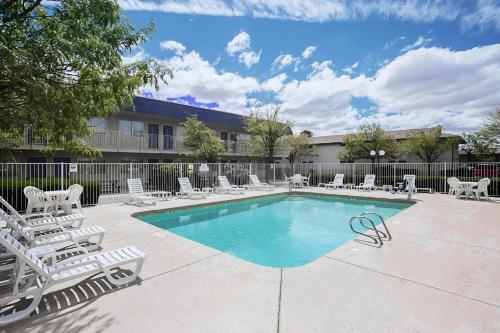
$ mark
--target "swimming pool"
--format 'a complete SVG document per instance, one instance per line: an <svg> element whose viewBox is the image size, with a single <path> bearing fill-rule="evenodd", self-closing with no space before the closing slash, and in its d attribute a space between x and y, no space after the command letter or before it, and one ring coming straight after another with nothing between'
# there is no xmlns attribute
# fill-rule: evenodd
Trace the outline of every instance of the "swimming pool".
<svg viewBox="0 0 500 333"><path fill-rule="evenodd" d="M349 227L348 222L351 217L366 211L375 211L386 219L411 206L405 203L338 197L328 195L296 194L281 194L175 210L138 215L137 218L148 223L194 241L254 263L272 267L293 267L303 265L312 261L356 237Z"/></svg>

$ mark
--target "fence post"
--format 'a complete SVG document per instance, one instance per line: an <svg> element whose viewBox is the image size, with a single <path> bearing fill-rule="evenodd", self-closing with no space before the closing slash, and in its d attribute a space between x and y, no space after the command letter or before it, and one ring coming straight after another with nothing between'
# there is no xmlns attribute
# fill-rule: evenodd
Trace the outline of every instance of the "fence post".
<svg viewBox="0 0 500 333"><path fill-rule="evenodd" d="M132 179L132 162L130 162L129 165L129 179Z"/></svg>
<svg viewBox="0 0 500 333"><path fill-rule="evenodd" d="M60 190L64 190L64 170L63 172L64 163L62 162L60 162Z"/></svg>
<svg viewBox="0 0 500 333"><path fill-rule="evenodd" d="M273 185L276 184L276 164L274 163L272 164L273 172Z"/></svg>
<svg viewBox="0 0 500 333"><path fill-rule="evenodd" d="M396 184L396 164L398 163L394 163L393 168L393 186L397 185Z"/></svg>
<svg viewBox="0 0 500 333"><path fill-rule="evenodd" d="M446 193L447 191L447 187L446 189L447 183L447 164L448 163L444 162L444 180L443 184L444 184L443 190L442 192Z"/></svg>

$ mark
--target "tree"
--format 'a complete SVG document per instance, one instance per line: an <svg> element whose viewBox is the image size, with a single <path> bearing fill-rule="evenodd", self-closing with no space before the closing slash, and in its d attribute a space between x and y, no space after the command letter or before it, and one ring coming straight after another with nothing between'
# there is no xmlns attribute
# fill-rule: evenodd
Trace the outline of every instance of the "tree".
<svg viewBox="0 0 500 333"><path fill-rule="evenodd" d="M415 155L425 163L433 163L441 157L443 153L457 143L458 137L452 137L446 138L442 137L442 126L437 126L430 129L419 129L410 131L403 145L403 151L407 153Z"/></svg>
<svg viewBox="0 0 500 333"><path fill-rule="evenodd" d="M384 150L386 158L395 158L398 156L399 152L397 143L393 137L385 132L385 131L378 123L372 123L370 124L364 124L359 127L356 133L347 135L344 139L343 143L343 147L339 154L340 160L348 162L354 162L360 159L369 159L375 164L375 160L380 161L379 151ZM377 155L373 156L369 153L372 151L376 151Z"/></svg>
<svg viewBox="0 0 500 333"><path fill-rule="evenodd" d="M152 24L137 30L124 17L116 0L68 0L46 5L40 1L0 1L0 103L0 137L11 137L16 144L22 141L25 125L30 125L37 136L44 137L48 144L44 151L49 154L60 148L77 155L98 156L99 152L85 144L81 138L92 133L86 122L89 117L104 117L109 113L133 106L133 98L138 88L144 85L152 85L155 89L173 75L171 70L151 59L140 60L128 63L122 63L122 57L148 38L154 29Z"/></svg>
<svg viewBox="0 0 500 333"><path fill-rule="evenodd" d="M222 142L217 138L212 130L208 128L205 124L198 120L196 115L186 118L186 121L182 124L185 128L183 136L183 146L192 152L195 160L199 162L214 163L219 162L221 155L225 152L225 148Z"/></svg>
<svg viewBox="0 0 500 333"><path fill-rule="evenodd" d="M300 133L302 134L296 135L291 135L286 138L286 144L288 153L287 153L290 164L294 164L295 160L301 157L306 157L314 155L314 145L310 144L309 135Z"/></svg>
<svg viewBox="0 0 500 333"><path fill-rule="evenodd" d="M495 111L491 114L489 118L486 122L485 127L480 131L480 135L482 136L490 142L492 148L500 148L500 107L497 107Z"/></svg>
<svg viewBox="0 0 500 333"><path fill-rule="evenodd" d="M472 161L476 159L483 160L489 156L490 154L494 153L494 148L493 150L491 139L485 135L482 131L471 133L464 133L463 136L465 142L459 145L459 149L467 154L467 160Z"/></svg>
<svg viewBox="0 0 500 333"><path fill-rule="evenodd" d="M293 123L288 121L282 121L279 117L280 106L276 106L271 109L266 110L263 116L261 111L254 111L250 116L245 119L246 129L251 134L251 139L247 141L248 148L252 155L261 157L265 159L267 163L274 163L275 157L278 150L284 143L286 136L290 135Z"/></svg>

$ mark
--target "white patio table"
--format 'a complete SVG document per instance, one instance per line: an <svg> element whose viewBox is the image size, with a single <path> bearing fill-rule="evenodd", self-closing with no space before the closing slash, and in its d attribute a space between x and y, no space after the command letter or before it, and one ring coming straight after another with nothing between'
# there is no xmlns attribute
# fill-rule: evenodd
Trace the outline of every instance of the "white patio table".
<svg viewBox="0 0 500 333"><path fill-rule="evenodd" d="M465 190L465 198L468 199L471 193L471 190L478 185L478 182L468 182L460 181L459 183L460 187L464 188ZM457 191L456 198L460 198L460 191Z"/></svg>
<svg viewBox="0 0 500 333"><path fill-rule="evenodd" d="M45 191L46 194L51 197L54 201L56 215L58 215L58 212L60 204L69 196L69 191L67 190L57 190L53 191Z"/></svg>

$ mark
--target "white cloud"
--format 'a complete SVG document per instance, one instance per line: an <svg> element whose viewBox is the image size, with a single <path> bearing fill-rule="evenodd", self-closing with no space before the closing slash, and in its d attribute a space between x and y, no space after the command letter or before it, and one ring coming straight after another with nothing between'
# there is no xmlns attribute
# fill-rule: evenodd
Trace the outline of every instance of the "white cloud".
<svg viewBox="0 0 500 333"><path fill-rule="evenodd" d="M423 48L406 53L398 57L380 69L374 77L337 75L329 62L313 63L313 70L305 80L292 80L284 86L277 96L279 101L283 103L283 115L296 121L299 130L309 129L319 134L328 134L345 132L366 121L377 121L387 128L404 128L427 127L434 124L442 124L446 130L458 133L477 129L482 126L485 116L500 104L500 44L496 44L463 51L456 51L440 48ZM360 120L358 112L351 105L351 97L364 97L370 98L378 107L376 113Z"/></svg>
<svg viewBox="0 0 500 333"><path fill-rule="evenodd" d="M269 79L265 81L261 84L261 89L264 90L276 92L279 92L282 88L287 77L286 73L282 73Z"/></svg>
<svg viewBox="0 0 500 333"><path fill-rule="evenodd" d="M408 45L400 50L401 53L403 53L413 49L416 49L422 46L424 46L431 42L432 40L432 38L424 38L423 36L419 36L416 41L412 44Z"/></svg>
<svg viewBox="0 0 500 333"><path fill-rule="evenodd" d="M248 69L259 62L262 51L261 49L259 52L254 52L251 48L251 38L249 34L243 31L242 31L232 39L232 40L228 42L226 47L226 51L228 55L233 56L238 54L238 61L244 64Z"/></svg>
<svg viewBox="0 0 500 333"><path fill-rule="evenodd" d="M404 40L407 38L404 36L399 36L388 42L384 45L384 49L386 50L391 48L392 47L400 41Z"/></svg>
<svg viewBox="0 0 500 333"><path fill-rule="evenodd" d="M160 43L160 47L165 50L170 50L174 52L175 54L179 55L185 52L186 48L184 45L176 41L170 40L165 40Z"/></svg>
<svg viewBox="0 0 500 333"><path fill-rule="evenodd" d="M245 64L247 68L249 68L260 61L260 58L262 51L258 51L260 52L258 53L251 51L244 51L237 57L240 62Z"/></svg>
<svg viewBox="0 0 500 333"><path fill-rule="evenodd" d="M359 64L359 62L354 63L353 65L349 66L343 68L342 71L350 75L352 75L355 68L357 68Z"/></svg>
<svg viewBox="0 0 500 333"><path fill-rule="evenodd" d="M272 70L281 70L293 64L295 64L297 67L300 62L300 60L296 58L289 54L282 54L276 58L273 62L272 66Z"/></svg>
<svg viewBox="0 0 500 333"><path fill-rule="evenodd" d="M490 0L479 0L477 3L476 10L464 16L462 20L461 25L464 30L468 30L477 27L481 30L483 30L489 27L493 27L498 31L500 31L500 4L498 1Z"/></svg>
<svg viewBox="0 0 500 333"><path fill-rule="evenodd" d="M144 92L152 94L154 98L163 99L169 97L190 95L195 97L198 102L218 102L221 110L243 114L245 111L245 106L247 102L247 95L260 89L260 84L255 78L242 76L236 73L224 72L219 71L210 63L201 57L199 53L192 51L184 54L174 56L160 61L166 65L174 69L174 79L168 81L168 85L163 84L158 93L150 87L146 87L142 89Z"/></svg>
<svg viewBox="0 0 500 333"><path fill-rule="evenodd" d="M302 57L305 59L309 58L316 50L316 47L314 46L308 46L302 53Z"/></svg>
<svg viewBox="0 0 500 333"><path fill-rule="evenodd" d="M226 1L214 0L166 0L155 2L148 0L119 0L120 5L126 10L160 11L183 14L191 14L221 16L249 16L262 18L283 19L314 22L339 21L357 19L362 19L372 16L388 17L419 22L432 22L438 20L453 20L462 14L460 5L451 0L434 1L422 0L404 0L398 1L376 0L361 0L355 1L333 0L328 1L322 0L284 0L280 1L272 0L230 0Z"/></svg>
<svg viewBox="0 0 500 333"><path fill-rule="evenodd" d="M240 52L250 49L250 47L251 39L249 34L243 31L242 31L237 35L236 35L232 40L227 43L226 50L229 55L233 55Z"/></svg>

